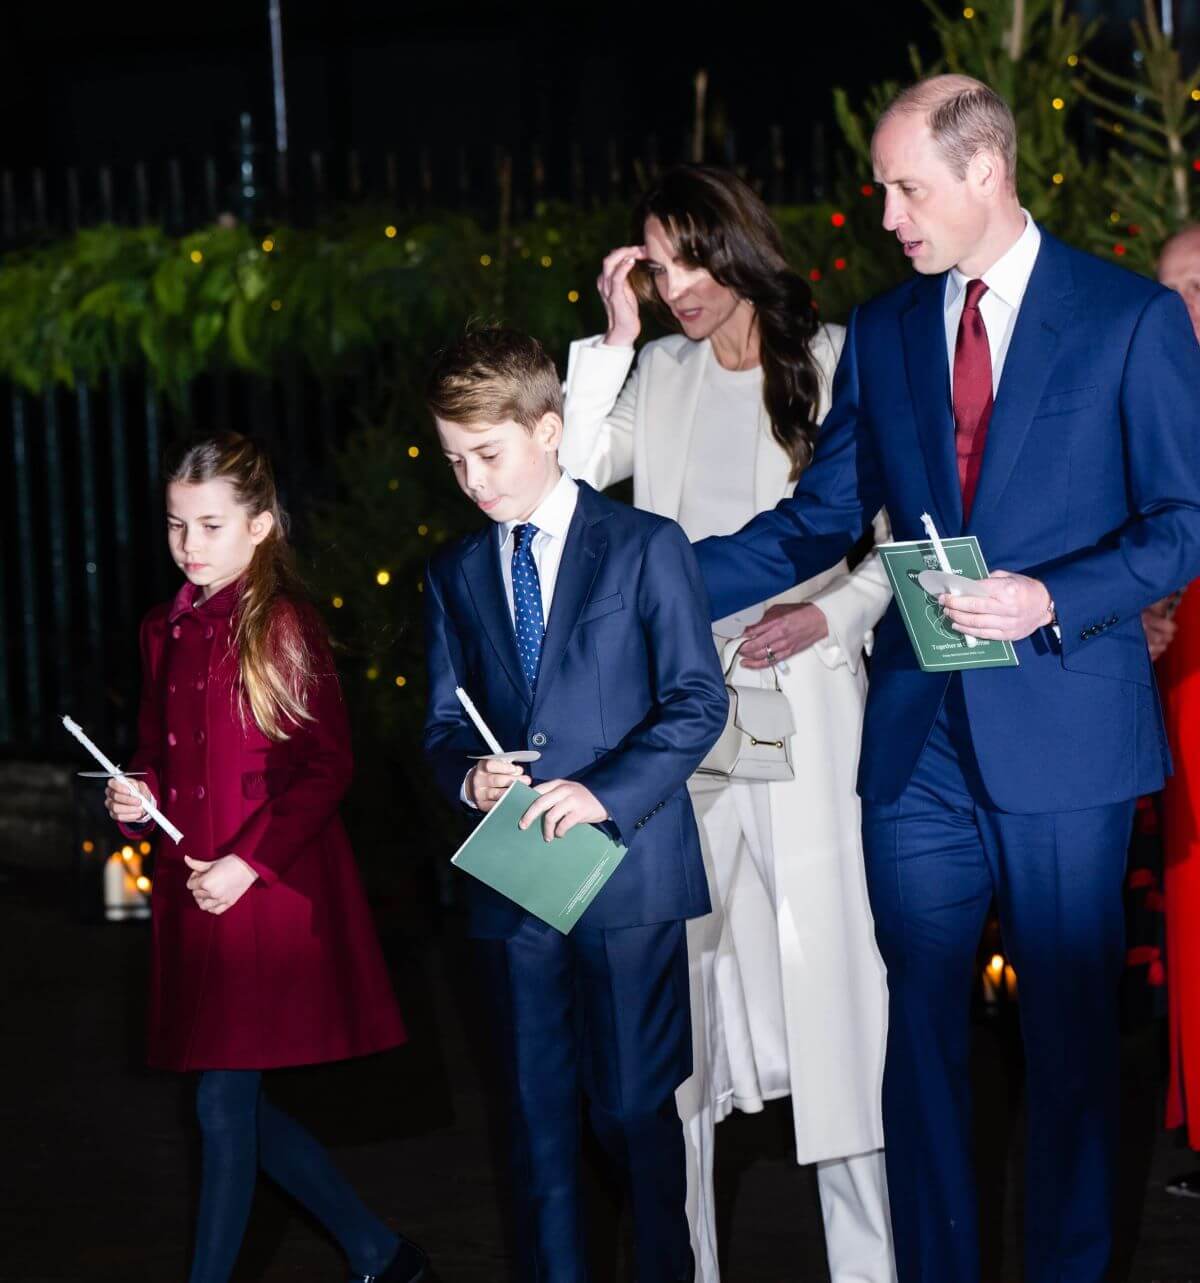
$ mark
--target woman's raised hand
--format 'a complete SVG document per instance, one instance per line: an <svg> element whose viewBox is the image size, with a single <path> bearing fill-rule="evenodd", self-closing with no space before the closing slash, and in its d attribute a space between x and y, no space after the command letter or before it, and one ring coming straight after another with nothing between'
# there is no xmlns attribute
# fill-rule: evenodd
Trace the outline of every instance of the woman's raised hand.
<svg viewBox="0 0 1200 1283"><path fill-rule="evenodd" d="M638 299L628 279L631 271L638 261L647 257L645 246L624 246L610 252L603 261L602 270L597 282L597 288L606 309L608 324L604 344L610 346L632 346L641 330Z"/></svg>

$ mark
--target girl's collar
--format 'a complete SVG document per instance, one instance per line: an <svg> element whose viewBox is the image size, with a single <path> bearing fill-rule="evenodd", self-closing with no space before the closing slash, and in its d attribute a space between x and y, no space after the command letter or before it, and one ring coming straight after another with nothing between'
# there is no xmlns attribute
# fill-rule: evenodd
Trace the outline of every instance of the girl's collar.
<svg viewBox="0 0 1200 1283"><path fill-rule="evenodd" d="M207 617L216 618L229 616L233 613L240 595L241 578L223 588L206 600L200 600L203 588L188 581L182 585L173 601L169 615L169 622L173 623L183 615L193 610Z"/></svg>

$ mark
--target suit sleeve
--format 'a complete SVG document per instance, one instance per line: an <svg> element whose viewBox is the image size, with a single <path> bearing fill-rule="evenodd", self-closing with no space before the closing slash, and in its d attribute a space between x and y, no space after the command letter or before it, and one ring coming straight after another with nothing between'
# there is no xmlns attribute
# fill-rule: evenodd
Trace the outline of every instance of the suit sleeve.
<svg viewBox="0 0 1200 1283"><path fill-rule="evenodd" d="M303 626L317 672L307 701L312 720L292 730L287 781L278 795L266 798L242 826L221 854L235 853L254 869L264 883L271 884L281 877L335 815L349 787L354 769L348 720L332 655L316 628Z"/></svg>
<svg viewBox="0 0 1200 1283"><path fill-rule="evenodd" d="M1044 566L1027 570L1044 582L1056 605L1064 655L1069 655L1116 621L1125 619L1200 575L1200 352L1182 300L1174 292L1162 291L1153 296L1139 319L1126 356L1120 403L1125 442L1126 483L1132 517L1101 543Z"/></svg>
<svg viewBox="0 0 1200 1283"><path fill-rule="evenodd" d="M465 777L474 765L470 755L489 751L488 747L466 714L455 693L455 688L463 683L461 675L465 672L461 644L452 619L446 609L437 574L432 566L427 566L425 580L425 647L428 687L422 746L440 791L451 804L458 807L466 806L461 793Z"/></svg>
<svg viewBox="0 0 1200 1283"><path fill-rule="evenodd" d="M155 626L148 615L142 622L139 634L139 647L141 663L141 685L138 720L138 747L128 769L133 772L145 772L144 780L157 804L161 801L164 711L164 693L157 673L162 651L161 640L155 639ZM127 837L142 838L158 828L154 820L138 824L118 826Z"/></svg>
<svg viewBox="0 0 1200 1283"><path fill-rule="evenodd" d="M559 453L560 462L571 476L600 490L632 476L634 464L633 434L637 392L637 371L627 378L634 356L633 347L608 347L598 337L572 343L564 392L564 431Z"/></svg>
<svg viewBox="0 0 1200 1283"><path fill-rule="evenodd" d="M601 801L626 843L658 804L684 785L725 727L728 706L726 690L709 625L709 607L694 555L680 527L665 522L650 535L642 561L637 601L656 693L656 708L617 748L575 776Z"/></svg>
<svg viewBox="0 0 1200 1283"><path fill-rule="evenodd" d="M832 407L821 428L813 461L800 479L794 494L755 518L733 535L704 539L696 545L696 554L717 619L777 595L836 564L863 532L867 521L884 505L874 448L861 423L856 317L852 315L834 381Z"/></svg>

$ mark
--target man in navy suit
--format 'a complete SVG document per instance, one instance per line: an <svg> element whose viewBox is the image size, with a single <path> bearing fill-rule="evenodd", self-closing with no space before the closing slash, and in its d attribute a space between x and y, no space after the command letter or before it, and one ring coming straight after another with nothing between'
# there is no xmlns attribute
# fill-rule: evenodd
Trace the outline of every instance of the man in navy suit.
<svg viewBox="0 0 1200 1283"><path fill-rule="evenodd" d="M1200 572L1200 352L1177 295L1054 240L1022 211L1015 189L1016 133L1009 107L982 83L944 75L906 90L883 115L872 141L875 175L885 194L884 226L896 234L920 276L854 312L815 456L792 496L730 537L700 542L697 555L718 617L768 597L832 564L885 504L897 540L922 539L921 513L931 512L942 535L976 534L994 572L973 596L942 600L961 632L1014 641L1020 667L943 675L921 672L894 604L878 628L860 766L866 870L878 941L889 973L890 1011L883 1105L892 1218L901 1283L972 1282L980 1273L968 1079L968 1004L979 932L993 897L1019 981L1029 1112L1025 1279L1033 1283L1098 1283L1108 1264L1118 1105L1117 983L1123 960L1121 887L1134 798L1160 787L1170 764L1139 611ZM764 656L773 643L768 630L756 642Z"/></svg>
<svg viewBox="0 0 1200 1283"><path fill-rule="evenodd" d="M548 841L585 822L604 826L628 848L626 856L568 936L563 936L481 883L468 879L470 925L491 999L511 1103L512 1194L517 1217L517 1278L552 1283L584 1283L587 1277L579 1196L579 1111L582 1092L595 1132L629 1183L638 1277L648 1283L691 1283L695 1274L685 1211L685 1144L673 1093L692 1071L685 921L711 910L698 834L685 783L725 725L728 698L710 632L708 603L690 545L676 523L611 501L561 472L556 457L562 429L561 389L555 367L535 340L499 328L473 331L438 357L427 395L444 451L461 489L495 524L443 550L430 564L425 587L429 692L424 748L447 798L487 812L523 769L503 759L471 760L486 747L459 703L454 687L465 687L501 744L542 754L531 770L538 794L521 824L540 823Z"/></svg>

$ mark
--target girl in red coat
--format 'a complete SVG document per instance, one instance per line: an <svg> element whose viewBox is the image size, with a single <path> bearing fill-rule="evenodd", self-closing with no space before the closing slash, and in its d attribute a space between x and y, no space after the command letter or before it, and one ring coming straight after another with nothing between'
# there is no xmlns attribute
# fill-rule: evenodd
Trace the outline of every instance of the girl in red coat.
<svg viewBox="0 0 1200 1283"><path fill-rule="evenodd" d="M312 1137L261 1092L262 1070L343 1059L394 1047L406 1037L338 810L352 773L349 730L331 655L315 610L305 601L295 576L269 460L250 440L230 433L190 447L167 475L167 523L170 552L187 579L173 601L151 609L140 630L143 682L135 769L146 773L136 784L185 834L182 843L159 842L152 896L153 958L149 1030L150 1065L177 1071L199 1070L197 1109L203 1140L203 1173L191 1283L226 1283L240 1247L260 1166L322 1222L340 1243L358 1280L426 1280L426 1256L369 1212ZM107 810L132 834L145 834L145 813L124 780L113 780L106 793Z"/></svg>

